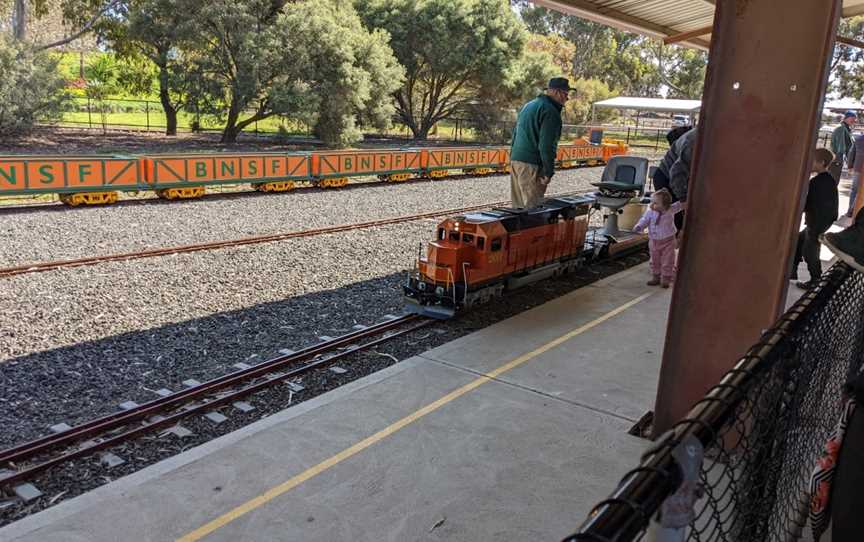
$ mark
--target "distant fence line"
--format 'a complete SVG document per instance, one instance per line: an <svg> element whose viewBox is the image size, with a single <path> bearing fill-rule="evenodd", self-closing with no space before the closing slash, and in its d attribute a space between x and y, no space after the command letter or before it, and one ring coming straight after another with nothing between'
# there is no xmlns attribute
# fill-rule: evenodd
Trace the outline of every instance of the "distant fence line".
<svg viewBox="0 0 864 542"><path fill-rule="evenodd" d="M133 99L107 99L98 101L85 97L75 97L73 109L64 115L58 125L98 129L129 129L147 131L164 131L167 127L161 103L153 100ZM659 150L668 148L666 137L670 127L626 126L607 124L579 125L564 124L561 138L570 139L584 136L592 128L603 128L605 138L621 140L632 147L648 148ZM302 122L279 116L275 116L253 123L244 129L244 133L312 137L313 131L311 127ZM440 122L437 131L430 133L433 139L459 141L478 141L478 137L471 127L478 123L474 119L462 117ZM180 110L178 114L178 132L221 132L223 128L215 125L206 117L197 113ZM393 128L383 133L372 130L366 131L372 135L412 139L410 129L395 118ZM830 146L831 131L819 131L818 146ZM503 133L509 133L513 121L495 125Z"/></svg>

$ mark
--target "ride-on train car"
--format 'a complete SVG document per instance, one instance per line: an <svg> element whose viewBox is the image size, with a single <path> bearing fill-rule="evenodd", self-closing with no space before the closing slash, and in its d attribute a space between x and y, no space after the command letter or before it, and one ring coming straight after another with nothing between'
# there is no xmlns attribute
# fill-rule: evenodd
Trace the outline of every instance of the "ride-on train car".
<svg viewBox="0 0 864 542"><path fill-rule="evenodd" d="M499 209L472 213L447 219L439 224L435 240L429 243L426 257L420 257L404 288L406 303L410 312L438 318L449 318L461 309L485 302L510 290L553 276L572 271L581 265L584 257L589 211L594 202L594 198L577 196L547 199L541 207L530 209Z"/></svg>
<svg viewBox="0 0 864 542"><path fill-rule="evenodd" d="M301 184L330 188L343 187L353 178L373 177L392 182L424 177L434 179L458 175L487 175L509 172L509 148L498 146L470 146L466 147L442 147L270 153L178 153L131 156L94 155L86 156L17 155L0 157L0 196L59 194L62 201L70 205L116 203L120 192L152 191L163 199L188 199L203 196L208 186L249 184L253 189L264 192L286 192ZM618 142L594 144L584 138L559 144L555 166L563 169L585 165L605 164L613 156L627 153L628 147Z"/></svg>

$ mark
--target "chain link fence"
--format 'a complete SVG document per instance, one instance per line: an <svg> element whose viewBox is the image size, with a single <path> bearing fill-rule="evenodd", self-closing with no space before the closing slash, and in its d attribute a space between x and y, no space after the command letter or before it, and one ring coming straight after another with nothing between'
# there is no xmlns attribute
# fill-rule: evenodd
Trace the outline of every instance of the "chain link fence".
<svg viewBox="0 0 864 542"><path fill-rule="evenodd" d="M674 540L744 542L785 542L807 538L810 476L843 409L843 385L860 372L864 361L864 276L840 262L825 274L818 287L806 293L687 415L643 456L640 465L625 476L612 496L596 506L578 532L565 541L623 542L643 539L651 519L674 492L679 498L684 472L675 457L677 447L695 437L704 449L698 486L693 492L695 503L691 524Z"/></svg>
<svg viewBox="0 0 864 542"><path fill-rule="evenodd" d="M80 96L73 99L71 109L63 115L60 125L92 129L117 130L165 131L167 125L161 103L157 101L136 99L113 99L95 100ZM465 143L489 143L508 144L514 121L484 123L477 118L463 115L439 122L430 133L430 139ZM609 124L565 124L562 129L562 140L573 140L587 135L592 128L602 128L606 139L617 139L632 147L656 151L668 150L666 135L671 128L667 126L640 126ZM252 124L245 129L245 133L299 137L312 137L313 129L303 122L279 116L274 116ZM178 132L221 132L223 127L217 120L190 111L180 110L177 115ZM370 129L367 134L374 137L400 138L409 141L413 138L411 131L397 118L393 118L393 127L385 132ZM818 146L830 147L831 131L821 131L818 138ZM489 134L498 134L491 140Z"/></svg>

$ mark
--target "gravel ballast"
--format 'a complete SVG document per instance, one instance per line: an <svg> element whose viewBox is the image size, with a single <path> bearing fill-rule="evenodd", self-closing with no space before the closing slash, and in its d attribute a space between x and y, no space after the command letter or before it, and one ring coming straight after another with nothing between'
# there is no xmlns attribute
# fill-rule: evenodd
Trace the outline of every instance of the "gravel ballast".
<svg viewBox="0 0 864 542"><path fill-rule="evenodd" d="M507 175L430 181L421 180L404 183L366 183L335 190L314 189L278 194L243 193L184 201L155 201L127 202L111 206L69 208L61 205L26 209L0 208L0 230L4 231L3 248L0 252L0 268L38 262L87 257L311 229L335 225L348 224L510 200L510 181ZM590 183L600 181L602 167L558 171L548 191L552 194L592 189Z"/></svg>

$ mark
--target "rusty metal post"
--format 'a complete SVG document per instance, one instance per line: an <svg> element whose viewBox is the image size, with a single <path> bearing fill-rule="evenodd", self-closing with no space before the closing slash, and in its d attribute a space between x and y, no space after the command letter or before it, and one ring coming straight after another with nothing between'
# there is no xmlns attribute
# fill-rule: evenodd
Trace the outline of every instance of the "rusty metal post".
<svg viewBox="0 0 864 542"><path fill-rule="evenodd" d="M691 173L687 218L680 255L678 276L672 298L655 410L654 435L665 432L701 398L779 316L785 304L793 246L803 206L803 191L808 178L811 151L815 145L833 45L841 8L841 0L717 0L697 146Z"/></svg>

